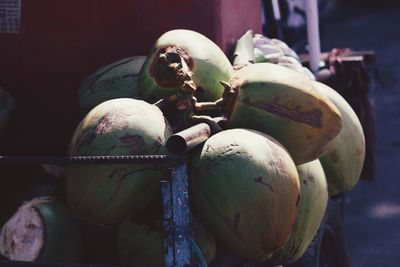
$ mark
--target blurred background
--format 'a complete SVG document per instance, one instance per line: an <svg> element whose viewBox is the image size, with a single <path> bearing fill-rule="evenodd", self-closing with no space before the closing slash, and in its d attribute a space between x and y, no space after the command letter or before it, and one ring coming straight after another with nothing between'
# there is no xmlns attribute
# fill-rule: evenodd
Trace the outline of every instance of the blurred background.
<svg viewBox="0 0 400 267"><path fill-rule="evenodd" d="M376 143L375 152L376 160L375 179L371 182L360 182L353 191L346 195L345 218L345 229L351 266L396 266L400 265L399 244L400 232L397 227L400 223L400 197L398 192L400 169L400 137L398 133L400 126L399 116L400 112L400 71L399 67L400 59L398 51L400 47L400 37L398 28L400 15L400 5L394 1L343 1L337 4L335 12L321 21L321 44L324 52L336 47L346 47L360 51L371 50L375 52L378 79L372 79L373 85L370 92L370 96L374 103L376 132Z"/></svg>
<svg viewBox="0 0 400 267"><path fill-rule="evenodd" d="M400 237L400 232L397 227L400 223L400 196L398 192L400 171L400 121L399 117L400 111L400 57L398 52L400 48L400 38L398 26L400 22L400 4L396 1L342 1L319 1L321 51L327 52L335 48L349 48L356 51L373 51L376 59L373 70L369 71L370 75L370 86L369 95L373 109L374 119L370 121L375 127L374 163L370 162L365 164L375 164L367 173L363 173L365 180L361 180L354 190L344 196L345 201L344 210L344 227L350 266L354 267L375 266L400 266L400 245L398 241ZM290 14L283 16L283 22L274 25L270 23L264 29L267 35L282 36L286 42L300 53L307 52L307 44L304 12L301 6L301 1L293 1L289 0L279 4L284 5L283 9L292 7L296 15Z"/></svg>

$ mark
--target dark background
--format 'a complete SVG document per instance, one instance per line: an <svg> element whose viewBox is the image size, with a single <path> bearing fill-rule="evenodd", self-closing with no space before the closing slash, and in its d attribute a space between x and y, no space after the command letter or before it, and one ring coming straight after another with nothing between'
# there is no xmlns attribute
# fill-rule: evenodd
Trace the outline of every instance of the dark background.
<svg viewBox="0 0 400 267"><path fill-rule="evenodd" d="M370 3L362 1L342 1L330 15L321 21L321 45L323 51L328 51L333 48L337 47L341 48L346 47L356 50L375 50L378 70L383 83L377 81L370 94L375 106L376 126L376 166L375 181L371 182L361 181L354 190L346 195L345 214L345 228L351 267L357 267L400 266L400 241L400 196L399 192L400 182L400 87L400 57L399 53L400 45L400 5L389 1L370 1Z"/></svg>

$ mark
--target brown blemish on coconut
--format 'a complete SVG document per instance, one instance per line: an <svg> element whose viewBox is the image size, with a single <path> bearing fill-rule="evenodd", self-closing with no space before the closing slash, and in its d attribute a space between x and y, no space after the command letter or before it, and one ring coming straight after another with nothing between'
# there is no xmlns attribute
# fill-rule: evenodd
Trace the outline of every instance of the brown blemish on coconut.
<svg viewBox="0 0 400 267"><path fill-rule="evenodd" d="M76 143L76 150L79 151L85 147L90 146L97 136L105 134L115 129L124 129L128 127L128 123L125 118L129 115L121 110L116 109L109 112L103 116L96 122L94 126L84 129L80 135L80 136Z"/></svg>
<svg viewBox="0 0 400 267"><path fill-rule="evenodd" d="M258 183L262 184L262 185L266 186L273 192L274 192L273 187L269 184L263 181L263 179L260 175L259 177L254 179L255 182Z"/></svg>
<svg viewBox="0 0 400 267"><path fill-rule="evenodd" d="M338 162L340 158L339 154L335 151L332 151L329 155L330 158L333 163L337 163Z"/></svg>
<svg viewBox="0 0 400 267"><path fill-rule="evenodd" d="M306 179L310 181L311 183L315 183L315 181L314 177L310 176L306 176Z"/></svg>
<svg viewBox="0 0 400 267"><path fill-rule="evenodd" d="M300 203L300 194L298 194L296 201L295 207L298 207Z"/></svg>
<svg viewBox="0 0 400 267"><path fill-rule="evenodd" d="M184 48L174 45L164 47L160 48L156 51L154 58L149 67L149 72L150 76L154 78L155 82L161 87L166 88L176 88L179 84L177 73L179 69L188 68L183 71L192 71L194 67L194 62L192 58L189 54Z"/></svg>
<svg viewBox="0 0 400 267"><path fill-rule="evenodd" d="M275 171L283 176L287 176L289 175L286 169L286 164L282 158L281 150L280 146L282 145L276 143L276 142L271 139L270 141L273 141L273 143L278 145L280 147L278 148L277 146L273 145L271 145L269 141L265 143L267 144L266 145L270 147L270 153L272 154L273 158L273 160L270 160L268 163Z"/></svg>
<svg viewBox="0 0 400 267"><path fill-rule="evenodd" d="M102 117L99 120L97 125L95 129L95 134L100 135L108 133L114 129L122 129L126 128L128 124L125 119L128 115L122 110L118 109L114 109L107 113Z"/></svg>
<svg viewBox="0 0 400 267"><path fill-rule="evenodd" d="M357 148L356 151L355 155L358 157L362 157L364 154L364 149L360 148Z"/></svg>
<svg viewBox="0 0 400 267"><path fill-rule="evenodd" d="M274 103L259 103L253 102L248 98L243 99L243 104L271 113L277 116L282 117L294 121L306 124L314 128L322 128L322 111L319 109L313 109L309 111L302 111L300 106L296 106L295 108L289 108L285 106Z"/></svg>
<svg viewBox="0 0 400 267"><path fill-rule="evenodd" d="M121 143L125 146L128 146L131 154L139 154L143 152L145 146L145 142L142 136L138 135L126 134L121 137L118 138Z"/></svg>

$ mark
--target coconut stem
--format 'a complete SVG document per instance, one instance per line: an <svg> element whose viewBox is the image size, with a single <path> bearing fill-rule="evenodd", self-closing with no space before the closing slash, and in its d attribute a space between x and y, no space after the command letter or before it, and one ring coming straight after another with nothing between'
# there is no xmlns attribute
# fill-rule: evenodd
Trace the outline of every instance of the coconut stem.
<svg viewBox="0 0 400 267"><path fill-rule="evenodd" d="M167 47L164 53L160 53L158 60L158 65L159 77L164 77L171 81L169 82L175 83L185 91L196 91L197 88L192 79L193 74L185 60L183 56L181 56L178 47Z"/></svg>
<svg viewBox="0 0 400 267"><path fill-rule="evenodd" d="M226 101L222 98L214 102L198 103L194 95L197 87L192 78L193 74L187 62L184 54L182 54L181 48L173 46L164 48L166 49L158 55L157 70L158 76L167 79L171 83L178 85L178 91L173 95L155 103L159 107L163 107L171 103L176 103L175 105L179 113L179 118L176 124L176 128L180 130L184 129L190 126L191 124L204 123L208 124L213 134L222 130L220 126L211 117L202 115L195 115L196 111L215 109L220 109L228 100L228 95L234 94L234 90L230 88L229 84L225 82L220 82L224 85L226 93L224 93Z"/></svg>
<svg viewBox="0 0 400 267"><path fill-rule="evenodd" d="M224 88L224 92L219 104L221 106L223 114L228 120L231 116L236 102L237 102L239 96L239 92L240 86L232 85L227 82L223 81L220 81Z"/></svg>

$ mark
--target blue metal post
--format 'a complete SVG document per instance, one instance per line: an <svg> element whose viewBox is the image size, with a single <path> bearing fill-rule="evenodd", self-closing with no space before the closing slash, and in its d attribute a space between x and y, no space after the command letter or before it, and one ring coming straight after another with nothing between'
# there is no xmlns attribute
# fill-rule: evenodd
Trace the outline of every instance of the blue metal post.
<svg viewBox="0 0 400 267"><path fill-rule="evenodd" d="M179 267L186 266L190 266L191 260L191 249L190 226L190 218L189 205L188 190L187 167L186 161L182 160L181 162L172 169L172 193L173 215L173 220L175 225L174 246L175 262L175 266Z"/></svg>
<svg viewBox="0 0 400 267"><path fill-rule="evenodd" d="M168 180L161 180L161 188L163 207L163 220L164 236L164 240L165 266L170 267L174 266L174 235L173 214L172 203L171 186L171 182Z"/></svg>

